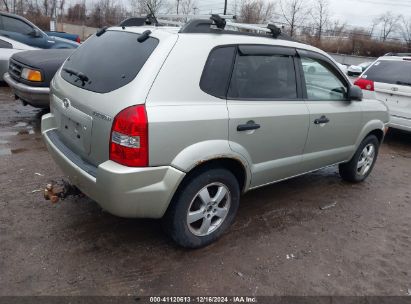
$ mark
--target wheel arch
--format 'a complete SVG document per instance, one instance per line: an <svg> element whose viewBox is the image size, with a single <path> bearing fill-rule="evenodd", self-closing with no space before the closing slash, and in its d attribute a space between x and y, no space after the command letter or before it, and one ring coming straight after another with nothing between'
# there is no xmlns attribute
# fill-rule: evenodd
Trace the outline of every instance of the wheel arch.
<svg viewBox="0 0 411 304"><path fill-rule="evenodd" d="M226 140L213 140L211 141L206 141L195 144L186 148L175 157L171 163L172 166L187 173L185 179L186 179L197 171L201 169L214 167L225 168L231 171L239 181L241 191L244 192L248 190L251 179L251 173L249 164L246 158L245 158L240 154L233 151Z"/></svg>
<svg viewBox="0 0 411 304"><path fill-rule="evenodd" d="M359 135L356 142L354 151L350 158L351 159L355 153L361 143L367 136L371 135L375 135L381 144L384 138L385 133L384 132L385 128L385 124L380 120L371 120L364 126Z"/></svg>

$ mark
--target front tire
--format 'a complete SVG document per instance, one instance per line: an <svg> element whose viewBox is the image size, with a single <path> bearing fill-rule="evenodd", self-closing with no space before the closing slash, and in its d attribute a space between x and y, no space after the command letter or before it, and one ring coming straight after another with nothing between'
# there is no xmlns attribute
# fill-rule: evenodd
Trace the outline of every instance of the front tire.
<svg viewBox="0 0 411 304"><path fill-rule="evenodd" d="M240 193L239 185L237 180L231 172L225 169L214 168L216 169L202 169L187 178L183 183L173 199L164 219L164 226L166 231L172 238L175 242L181 246L189 248L198 248L203 247L217 240L232 223L238 210Z"/></svg>
<svg viewBox="0 0 411 304"><path fill-rule="evenodd" d="M368 135L362 142L358 148L352 159L348 163L340 164L339 167L339 173L343 180L354 183L358 183L364 181L368 177L372 170L375 164L378 154L380 142L375 135Z"/></svg>

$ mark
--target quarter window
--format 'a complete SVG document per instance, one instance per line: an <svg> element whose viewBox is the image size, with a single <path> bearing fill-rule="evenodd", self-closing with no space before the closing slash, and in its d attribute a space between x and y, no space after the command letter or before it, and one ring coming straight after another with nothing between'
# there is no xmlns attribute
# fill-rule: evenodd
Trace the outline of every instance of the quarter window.
<svg viewBox="0 0 411 304"><path fill-rule="evenodd" d="M233 58L235 50L234 45L229 47L219 47L212 50L210 54L204 69L200 82L200 88L205 92L211 95L222 98L226 98L226 94L232 68Z"/></svg>
<svg viewBox="0 0 411 304"><path fill-rule="evenodd" d="M347 88L345 84L338 78L329 65L322 61L310 58L301 58L307 93L308 100L346 100L347 96Z"/></svg>
<svg viewBox="0 0 411 304"><path fill-rule="evenodd" d="M285 100L297 98L297 88L295 71L293 57L285 55L244 55L239 52L236 58L228 94L228 98L233 99L261 99L266 100L281 99Z"/></svg>
<svg viewBox="0 0 411 304"><path fill-rule="evenodd" d="M14 18L5 16L2 16L3 25L5 31L15 32L23 34L28 34L32 32L33 28L27 24L26 23Z"/></svg>

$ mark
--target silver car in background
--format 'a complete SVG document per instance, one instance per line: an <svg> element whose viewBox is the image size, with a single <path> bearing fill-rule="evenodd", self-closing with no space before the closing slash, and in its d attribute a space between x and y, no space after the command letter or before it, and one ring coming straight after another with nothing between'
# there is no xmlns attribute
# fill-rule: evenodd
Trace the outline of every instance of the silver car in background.
<svg viewBox="0 0 411 304"><path fill-rule="evenodd" d="M162 27L113 27L90 38L72 54L55 76L51 84L51 113L42 117L42 134L52 156L73 184L110 213L123 217L163 218L165 230L179 245L195 248L207 245L217 239L234 221L241 193L338 163L343 180L361 183L370 173L375 163L388 119L387 108L381 101L362 99L362 91L350 83L331 57L317 48L284 39L219 30L214 31L212 20L193 20L181 29ZM309 65L323 72L319 74L305 72L303 67Z"/></svg>
<svg viewBox="0 0 411 304"><path fill-rule="evenodd" d="M9 61L11 56L16 53L29 50L35 50L38 48L32 47L27 45L6 37L0 36L0 69L1 81L3 81L3 75L8 71L9 65Z"/></svg>

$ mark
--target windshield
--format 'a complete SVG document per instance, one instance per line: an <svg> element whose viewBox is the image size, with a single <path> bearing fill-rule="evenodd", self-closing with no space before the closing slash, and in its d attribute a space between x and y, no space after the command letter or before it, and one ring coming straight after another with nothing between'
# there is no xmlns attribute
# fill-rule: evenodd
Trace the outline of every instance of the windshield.
<svg viewBox="0 0 411 304"><path fill-rule="evenodd" d="M140 34L118 31L108 31L98 37L94 35L86 41L80 48L71 55L64 65L61 74L63 79L76 86L91 91L101 93L107 93L123 86L129 83L136 77L143 66L158 44L159 42L157 39L150 37L143 42L136 41Z"/></svg>

